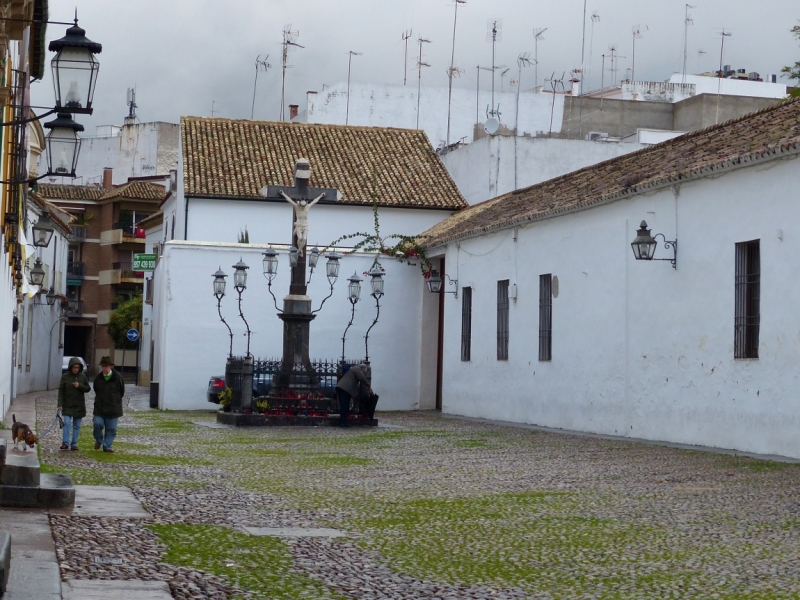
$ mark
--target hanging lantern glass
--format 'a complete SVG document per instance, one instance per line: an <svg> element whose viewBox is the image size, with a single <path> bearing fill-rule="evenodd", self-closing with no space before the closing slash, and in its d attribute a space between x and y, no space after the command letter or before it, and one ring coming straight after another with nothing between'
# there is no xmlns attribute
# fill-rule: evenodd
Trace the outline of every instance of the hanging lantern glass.
<svg viewBox="0 0 800 600"><path fill-rule="evenodd" d="M40 217L37 222L32 228L33 234L33 242L35 247L48 247L54 233L54 228L53 223L48 213L44 212Z"/></svg>
<svg viewBox="0 0 800 600"><path fill-rule="evenodd" d="M377 264L370 270L369 274L371 278L372 295L376 297L381 297L384 293L384 280L383 278L385 274Z"/></svg>
<svg viewBox="0 0 800 600"><path fill-rule="evenodd" d="M76 174L76 169L81 142L77 132L85 131L83 125L75 122L69 113L58 113L56 120L45 123L43 127L50 130L45 139L47 153L48 175L75 178Z"/></svg>
<svg viewBox="0 0 800 600"><path fill-rule="evenodd" d="M360 297L360 293L361 289L360 282L363 280L355 273L347 280L350 282L348 288L349 296L349 300L354 303L358 301Z"/></svg>
<svg viewBox="0 0 800 600"><path fill-rule="evenodd" d="M430 293L437 293L437 294L441 292L443 280L439 275L438 271L432 269L426 283Z"/></svg>
<svg viewBox="0 0 800 600"><path fill-rule="evenodd" d="M214 278L214 295L219 299L225 296L226 283L226 279L227 275L221 271L221 266L216 273L212 275Z"/></svg>
<svg viewBox="0 0 800 600"><path fill-rule="evenodd" d="M247 270L249 268L240 258L240 260L236 265L232 265L235 270L234 275L234 285L238 292L242 293L241 292L246 289L247 277Z"/></svg>
<svg viewBox="0 0 800 600"><path fill-rule="evenodd" d="M263 273L269 280L271 282L277 274L278 262L277 253L271 246L262 253L264 257L262 263Z"/></svg>
<svg viewBox="0 0 800 600"><path fill-rule="evenodd" d="M46 273L45 272L42 265L41 259L37 258L33 268L30 271L29 275L29 279L31 284L37 286L42 286L43 284Z"/></svg>
<svg viewBox="0 0 800 600"><path fill-rule="evenodd" d="M298 259L299 255L298 250L295 246L291 246L289 250L289 254L290 266L292 268L296 267L298 263Z"/></svg>
<svg viewBox="0 0 800 600"><path fill-rule="evenodd" d="M309 266L312 270L316 268L320 255L319 249L315 246L310 250L309 255Z"/></svg>
<svg viewBox="0 0 800 600"><path fill-rule="evenodd" d="M95 54L101 53L102 45L86 38L84 29L78 26L77 15L74 25L68 28L64 37L50 42L49 50L57 53L51 62L56 102L56 108L71 113L92 114L92 103L99 66Z"/></svg>
<svg viewBox="0 0 800 600"><path fill-rule="evenodd" d="M50 287L50 288L46 296L46 301L49 306L53 306L57 300L58 296L55 292L53 287Z"/></svg>
<svg viewBox="0 0 800 600"><path fill-rule="evenodd" d="M331 283L332 284L338 277L340 263L339 261L342 255L336 252L331 252L326 255L327 261L326 266L327 276Z"/></svg>
<svg viewBox="0 0 800 600"><path fill-rule="evenodd" d="M643 219L637 232L637 236L631 245L636 260L652 260L654 256L657 244L657 241L650 235L650 231L647 227L647 223Z"/></svg>

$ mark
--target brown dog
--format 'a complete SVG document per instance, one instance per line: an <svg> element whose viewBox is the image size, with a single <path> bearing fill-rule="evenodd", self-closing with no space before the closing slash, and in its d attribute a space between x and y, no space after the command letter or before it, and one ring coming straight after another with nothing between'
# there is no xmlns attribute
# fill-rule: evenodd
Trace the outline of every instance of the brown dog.
<svg viewBox="0 0 800 600"><path fill-rule="evenodd" d="M27 451L28 446L32 448L37 442L37 438L28 425L20 422L16 422L15 414L12 414L12 437L14 441L14 448L17 449L18 443L23 442L23 450Z"/></svg>

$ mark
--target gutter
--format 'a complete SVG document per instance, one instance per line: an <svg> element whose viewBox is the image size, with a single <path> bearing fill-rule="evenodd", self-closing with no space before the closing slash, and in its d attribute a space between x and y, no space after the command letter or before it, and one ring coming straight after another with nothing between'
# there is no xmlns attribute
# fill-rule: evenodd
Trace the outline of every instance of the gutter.
<svg viewBox="0 0 800 600"><path fill-rule="evenodd" d="M189 203L190 197L185 195L185 212L184 235L184 241L188 241L188 221L189 207Z"/></svg>
<svg viewBox="0 0 800 600"><path fill-rule="evenodd" d="M264 197L240 196L226 196L203 194L185 195L186 199L192 198L201 199L243 201L274 203L283 203L283 200L263 198ZM421 210L438 210L454 212L469 208L469 204L465 201L463 206L455 207L431 206L423 206L407 204L378 204L378 208L418 209ZM348 202L320 200L317 205L362 206L373 207L373 202Z"/></svg>
<svg viewBox="0 0 800 600"><path fill-rule="evenodd" d="M628 198L692 181L706 178L713 175L720 175L770 160L796 158L800 153L800 141L794 143L731 159L699 169L694 169L686 173L640 185L635 185L616 193L599 197L589 202L546 212L539 215L521 217L496 225L485 227L458 235L447 237L429 246L424 247L433 249L456 242L508 229L532 222L542 221L604 205L620 199Z"/></svg>

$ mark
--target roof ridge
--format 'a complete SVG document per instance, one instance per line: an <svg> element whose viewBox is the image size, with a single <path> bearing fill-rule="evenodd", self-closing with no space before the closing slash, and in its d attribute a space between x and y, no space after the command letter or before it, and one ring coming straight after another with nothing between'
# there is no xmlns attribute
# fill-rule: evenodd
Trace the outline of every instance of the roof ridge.
<svg viewBox="0 0 800 600"><path fill-rule="evenodd" d="M180 117L181 121L186 120L213 122L229 122L246 124L255 126L258 125L276 125L296 128L302 127L353 129L381 131L403 131L417 134L421 133L427 135L423 129L382 126L356 125L346 125L327 123L316 123L262 120L239 119L220 117L210 117L186 115Z"/></svg>

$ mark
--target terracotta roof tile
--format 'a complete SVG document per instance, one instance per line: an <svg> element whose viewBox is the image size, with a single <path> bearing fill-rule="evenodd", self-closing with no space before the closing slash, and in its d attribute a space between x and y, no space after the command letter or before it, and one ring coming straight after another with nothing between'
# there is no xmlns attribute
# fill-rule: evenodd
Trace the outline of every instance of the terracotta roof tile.
<svg viewBox="0 0 800 600"><path fill-rule="evenodd" d="M101 186L85 186L71 185L49 184L38 184L36 187L36 192L43 197L52 200L77 200L98 201L103 195L105 191Z"/></svg>
<svg viewBox="0 0 800 600"><path fill-rule="evenodd" d="M159 201L163 200L166 195L166 188L162 185L152 183L144 181L133 181L111 189L101 197L101 202L107 202L111 200L122 198L140 200L148 200Z"/></svg>
<svg viewBox="0 0 800 600"><path fill-rule="evenodd" d="M495 198L460 211L422 234L423 243L429 247L589 207L677 183L713 172L745 165L751 161L785 152L800 152L800 98L782 102L774 106L616 158Z"/></svg>
<svg viewBox="0 0 800 600"><path fill-rule="evenodd" d="M297 159L305 156L311 163L311 187L337 188L342 194L342 203L372 204L373 188L377 189L378 203L382 206L458 209L468 206L423 131L385 128L266 122L212 118L182 117L181 124L185 195L189 196L258 198L260 189L267 185L293 185L292 172Z"/></svg>

